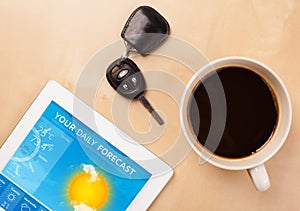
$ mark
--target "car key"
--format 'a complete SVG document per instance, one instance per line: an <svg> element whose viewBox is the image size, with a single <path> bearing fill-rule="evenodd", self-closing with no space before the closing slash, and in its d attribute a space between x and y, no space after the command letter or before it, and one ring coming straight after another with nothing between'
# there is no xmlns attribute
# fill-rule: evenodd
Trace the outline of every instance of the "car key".
<svg viewBox="0 0 300 211"><path fill-rule="evenodd" d="M145 97L144 94L146 87L146 83L144 77L142 73L138 67L133 61L128 58L119 58L110 65L107 69L106 73L106 77L110 85L121 95L127 98L132 99L138 99L154 118L160 126L164 124L163 119L159 115L154 109Z"/></svg>

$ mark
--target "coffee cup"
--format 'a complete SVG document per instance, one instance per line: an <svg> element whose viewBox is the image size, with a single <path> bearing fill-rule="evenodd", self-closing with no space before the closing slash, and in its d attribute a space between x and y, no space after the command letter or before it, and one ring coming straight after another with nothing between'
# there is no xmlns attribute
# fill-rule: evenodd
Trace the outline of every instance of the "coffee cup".
<svg viewBox="0 0 300 211"><path fill-rule="evenodd" d="M258 191L266 191L270 186L270 181L264 163L272 157L281 148L287 137L290 129L292 117L292 111L290 99L287 89L281 80L272 69L258 61L248 58L235 56L222 58L209 63L197 71L187 85L182 97L180 107L180 117L181 125L184 135L194 151L205 161L220 168L231 170L247 170L255 186Z"/></svg>

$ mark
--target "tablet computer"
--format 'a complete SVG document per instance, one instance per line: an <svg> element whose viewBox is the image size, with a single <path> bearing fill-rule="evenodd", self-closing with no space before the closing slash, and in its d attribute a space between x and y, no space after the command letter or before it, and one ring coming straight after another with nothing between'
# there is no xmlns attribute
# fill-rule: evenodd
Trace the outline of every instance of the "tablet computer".
<svg viewBox="0 0 300 211"><path fill-rule="evenodd" d="M115 211L128 210L146 210L157 196L173 175L173 170L166 164L152 153L122 132L113 124L95 111L55 81L50 81L45 87L13 131L0 150L0 211L6 210L31 211L41 211L52 210L56 211L83 210L111 210Z"/></svg>

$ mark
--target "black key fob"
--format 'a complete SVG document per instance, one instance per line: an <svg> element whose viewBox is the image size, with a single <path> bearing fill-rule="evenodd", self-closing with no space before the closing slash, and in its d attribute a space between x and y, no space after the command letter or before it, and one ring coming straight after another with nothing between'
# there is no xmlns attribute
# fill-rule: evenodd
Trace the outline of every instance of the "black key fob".
<svg viewBox="0 0 300 211"><path fill-rule="evenodd" d="M145 91L146 85L144 77L141 72L137 65L131 60L128 58L124 59L118 59L113 62L108 68L106 74L107 79L109 83L118 93L127 98L131 99L138 98Z"/></svg>
<svg viewBox="0 0 300 211"><path fill-rule="evenodd" d="M144 77L142 73L138 67L133 61L128 58L123 59L121 58L113 62L108 68L106 74L107 79L109 83L118 93L127 98L132 99L138 99L142 104L149 112L152 115L159 125L163 125L164 123L163 119L159 115L154 109L144 95L146 85Z"/></svg>
<svg viewBox="0 0 300 211"><path fill-rule="evenodd" d="M135 49L138 53L143 55L146 54L158 46L166 39L170 32L170 27L166 19L161 15L157 11L151 7L147 6L141 6L136 9L131 15L127 21L122 31L121 36L129 45Z"/></svg>

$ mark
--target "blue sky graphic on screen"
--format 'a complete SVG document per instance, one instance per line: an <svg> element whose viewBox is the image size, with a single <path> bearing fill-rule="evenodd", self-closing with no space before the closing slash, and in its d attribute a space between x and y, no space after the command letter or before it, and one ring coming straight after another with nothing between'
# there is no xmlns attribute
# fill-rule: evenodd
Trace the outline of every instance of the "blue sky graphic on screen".
<svg viewBox="0 0 300 211"><path fill-rule="evenodd" d="M0 174L0 210L35 210L40 211L52 209L61 211L76 210L103 210L107 211L112 210L125 210L150 178L151 174L77 119L57 104L52 101L20 146L9 162Z"/></svg>

